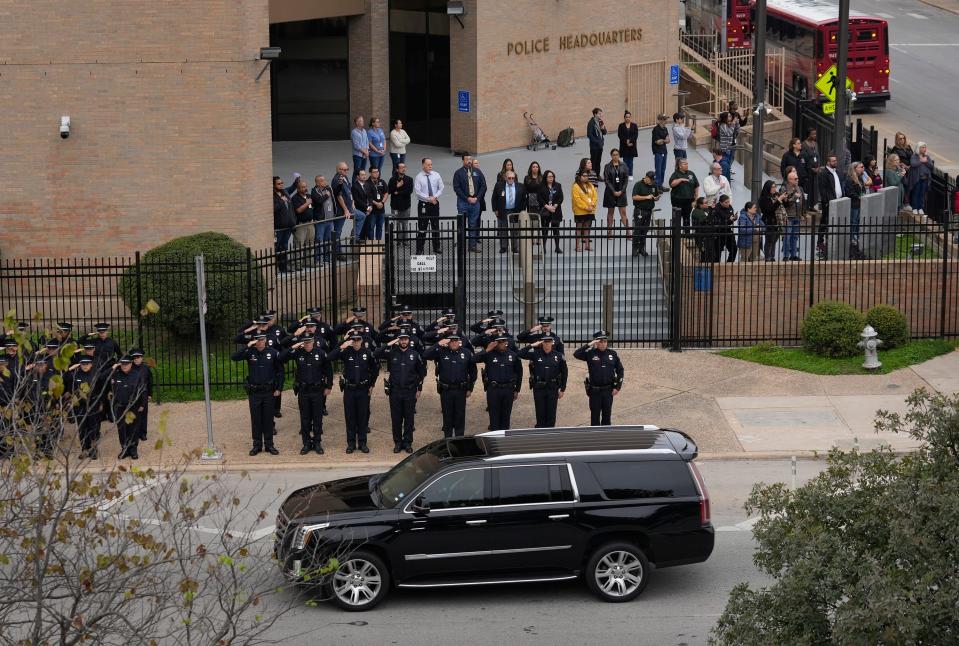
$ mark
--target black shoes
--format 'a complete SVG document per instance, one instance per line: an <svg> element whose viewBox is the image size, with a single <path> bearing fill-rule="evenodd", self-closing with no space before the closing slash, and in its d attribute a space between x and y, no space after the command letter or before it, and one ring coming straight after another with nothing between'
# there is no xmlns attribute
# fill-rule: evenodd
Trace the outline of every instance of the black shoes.
<svg viewBox="0 0 959 646"><path fill-rule="evenodd" d="M411 445L406 445L404 448L405 452L409 454L412 454L413 452Z"/></svg>
<svg viewBox="0 0 959 646"><path fill-rule="evenodd" d="M346 454L352 454L355 452L355 448L353 447L348 446L345 451Z"/></svg>
<svg viewBox="0 0 959 646"><path fill-rule="evenodd" d="M394 445L393 452L395 454L399 454L402 449L402 448L401 444L397 443Z"/></svg>
<svg viewBox="0 0 959 646"><path fill-rule="evenodd" d="M282 418L282 412L280 411L276 411L274 414L274 418Z"/></svg>
<svg viewBox="0 0 959 646"><path fill-rule="evenodd" d="M275 448L275 446L270 446L266 448L266 451L272 455L278 455L279 453L278 449Z"/></svg>
<svg viewBox="0 0 959 646"><path fill-rule="evenodd" d="M304 445L300 450L300 455L304 455L309 454L313 447L310 445Z"/></svg>
<svg viewBox="0 0 959 646"><path fill-rule="evenodd" d="M315 453L319 455L323 455L325 452L321 445L319 444L315 444L313 448L314 448Z"/></svg>
<svg viewBox="0 0 959 646"><path fill-rule="evenodd" d="M258 455L261 451L262 449L258 447L253 447L249 452L250 457Z"/></svg>
<svg viewBox="0 0 959 646"><path fill-rule="evenodd" d="M370 452L370 450L368 446L364 444L359 447L361 452L365 454L371 453Z"/></svg>

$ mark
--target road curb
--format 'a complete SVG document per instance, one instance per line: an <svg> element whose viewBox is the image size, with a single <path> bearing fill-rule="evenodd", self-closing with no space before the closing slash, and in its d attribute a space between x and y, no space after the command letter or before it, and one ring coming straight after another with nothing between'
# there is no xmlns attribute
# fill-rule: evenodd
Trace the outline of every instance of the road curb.
<svg viewBox="0 0 959 646"><path fill-rule="evenodd" d="M959 16L959 1L955 0L918 0L923 4L949 12Z"/></svg>

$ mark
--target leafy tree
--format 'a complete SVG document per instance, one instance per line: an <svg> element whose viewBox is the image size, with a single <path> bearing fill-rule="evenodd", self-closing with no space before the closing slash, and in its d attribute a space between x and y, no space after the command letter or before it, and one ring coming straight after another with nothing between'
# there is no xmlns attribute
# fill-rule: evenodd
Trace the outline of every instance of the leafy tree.
<svg viewBox="0 0 959 646"><path fill-rule="evenodd" d="M18 340L22 357L0 369L0 645L78 644L254 644L266 641L266 633L280 617L304 601L290 590L272 557L272 541L257 531L259 523L271 516L235 495L236 474L215 471L198 474L189 471L199 455L199 449L180 455L173 453L162 413L154 449L161 453L164 471L111 461L95 462L80 453L76 427L91 412L90 389L69 388L71 344L64 346L51 361L57 374L40 390L27 363L40 364L27 338L15 332L15 312L9 313L3 327ZM315 582L324 583L339 563L340 553L323 553L319 570L308 573ZM136 411L126 409L117 415L135 419ZM117 433L112 421L102 427L105 433Z"/></svg>
<svg viewBox="0 0 959 646"><path fill-rule="evenodd" d="M746 505L748 513L761 516L753 531L758 547L754 559L758 568L774 580L770 586L754 590L744 583L735 587L712 635L711 643L744 645L791 644L959 644L959 531L959 399L918 390L908 398L909 412L904 416L880 411L875 422L876 429L904 433L921 442L922 448L900 457L885 447L865 453L834 450L829 454L827 467L819 476L793 492L781 484L755 486Z"/></svg>

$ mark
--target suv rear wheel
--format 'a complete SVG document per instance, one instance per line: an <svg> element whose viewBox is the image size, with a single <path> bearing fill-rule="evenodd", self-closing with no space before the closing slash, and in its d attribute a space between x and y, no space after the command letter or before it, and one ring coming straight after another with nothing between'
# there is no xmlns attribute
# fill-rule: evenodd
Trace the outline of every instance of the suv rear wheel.
<svg viewBox="0 0 959 646"><path fill-rule="evenodd" d="M642 592L648 582L649 563L642 551L636 545L626 542L613 542L603 545L593 552L587 563L585 574L587 584L591 591L601 599L608 602L624 602L632 600Z"/></svg>
<svg viewBox="0 0 959 646"><path fill-rule="evenodd" d="M365 611L373 608L386 596L390 587L390 577L386 566L380 558L372 553L364 551L356 551L345 558L327 585L327 591L331 599L341 608L348 611Z"/></svg>

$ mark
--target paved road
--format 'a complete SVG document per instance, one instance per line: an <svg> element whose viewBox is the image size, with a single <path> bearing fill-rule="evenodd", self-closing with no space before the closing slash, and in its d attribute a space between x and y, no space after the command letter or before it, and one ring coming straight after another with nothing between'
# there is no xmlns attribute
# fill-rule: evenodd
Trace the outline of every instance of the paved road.
<svg viewBox="0 0 959 646"><path fill-rule="evenodd" d="M730 588L744 579L756 584L764 580L752 565L753 542L742 506L754 482L792 481L790 461L736 461L700 461L700 467L711 493L714 525L718 528L715 552L705 564L655 571L647 589L638 600L625 606L596 601L579 582L436 591L397 590L378 608L370 613L348 614L324 603L315 608L303 606L282 617L269 636L289 644L331 643L334 638L348 644L404 644L417 645L461 642L466 635L470 644L574 644L617 643L661 645L704 644L708 632L723 609ZM255 531L268 541L279 495L305 484L368 472L363 470L317 469L313 470L251 473L247 481L234 477L237 497L252 500L251 513L266 508L269 518ZM821 462L799 461L797 481L801 482L823 468Z"/></svg>
<svg viewBox="0 0 959 646"><path fill-rule="evenodd" d="M862 117L864 124L872 123L892 145L895 132L901 130L906 133L912 146L920 140L927 142L938 167L953 174L959 170L959 121L956 117L955 107L959 102L959 85L956 81L955 63L959 54L959 15L913 0L852 0L852 10L885 18L890 26L891 99L884 112L875 109L856 115Z"/></svg>

